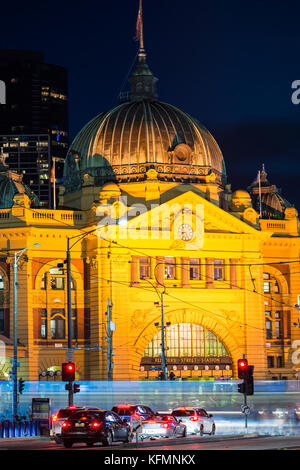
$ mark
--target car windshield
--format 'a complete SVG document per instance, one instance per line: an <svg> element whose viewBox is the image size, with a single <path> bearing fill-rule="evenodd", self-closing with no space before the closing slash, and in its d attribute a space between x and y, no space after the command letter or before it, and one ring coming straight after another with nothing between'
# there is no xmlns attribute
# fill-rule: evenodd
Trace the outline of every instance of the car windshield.
<svg viewBox="0 0 300 470"><path fill-rule="evenodd" d="M89 419L97 419L102 420L105 414L105 412L104 411L100 412L91 412L85 411L87 412L76 412L72 414L72 420Z"/></svg>
<svg viewBox="0 0 300 470"><path fill-rule="evenodd" d="M122 406L114 407L113 406L112 411L116 413L120 416L131 416L135 411L135 406L130 406L132 405L125 406L126 405Z"/></svg>
<svg viewBox="0 0 300 470"><path fill-rule="evenodd" d="M64 410L60 410L57 414L57 418L59 419L60 418L67 418L73 414L75 413L73 412L77 412L80 410L76 409L77 410L73 409L62 409Z"/></svg>
<svg viewBox="0 0 300 470"><path fill-rule="evenodd" d="M171 413L175 416L178 416L182 417L187 416L191 416L195 414L195 411L192 409L193 410L181 409L180 410L176 410Z"/></svg>

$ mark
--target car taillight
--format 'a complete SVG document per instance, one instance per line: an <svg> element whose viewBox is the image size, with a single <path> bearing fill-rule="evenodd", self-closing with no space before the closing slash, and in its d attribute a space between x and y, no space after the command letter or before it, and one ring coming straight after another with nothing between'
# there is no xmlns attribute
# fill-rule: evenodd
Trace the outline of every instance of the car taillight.
<svg viewBox="0 0 300 470"><path fill-rule="evenodd" d="M164 428L168 428L171 426L167 423L164 423L163 426Z"/></svg>
<svg viewBox="0 0 300 470"><path fill-rule="evenodd" d="M189 419L192 421L198 421L198 417L197 416L193 416Z"/></svg>
<svg viewBox="0 0 300 470"><path fill-rule="evenodd" d="M56 414L52 416L51 420L52 422L56 422L58 418L57 419L57 414Z"/></svg>
<svg viewBox="0 0 300 470"><path fill-rule="evenodd" d="M94 429L98 429L101 425L101 423L97 421L93 421L91 424L91 427Z"/></svg>
<svg viewBox="0 0 300 470"><path fill-rule="evenodd" d="M66 421L65 420L62 424L62 428L65 429L69 426L69 423Z"/></svg>
<svg viewBox="0 0 300 470"><path fill-rule="evenodd" d="M146 422L150 424L154 424L157 422L154 420L147 420Z"/></svg>

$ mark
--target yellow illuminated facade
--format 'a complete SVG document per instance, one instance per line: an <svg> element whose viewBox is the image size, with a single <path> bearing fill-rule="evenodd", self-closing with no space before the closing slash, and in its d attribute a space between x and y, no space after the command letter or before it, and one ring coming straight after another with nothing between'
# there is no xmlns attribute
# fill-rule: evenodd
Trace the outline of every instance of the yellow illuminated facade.
<svg viewBox="0 0 300 470"><path fill-rule="evenodd" d="M12 354L13 322L13 252L35 244L18 263L18 325L20 376L27 380L43 380L44 371L58 371L66 358L67 338L67 284L65 259L68 237L71 245L71 293L74 358L79 380L105 380L107 376L107 305L112 303L112 380L149 380L157 378L161 359L161 315L163 306L168 371L186 379L236 378L236 361L245 354L254 371L255 379L296 379L299 366L294 358L296 340L300 340L298 298L300 291L300 274L298 266L300 243L298 213L268 181L264 167L249 189L233 191L227 183L225 165L221 151L213 137L197 120L175 107L158 101L154 78L147 65L144 50L140 48L137 67L131 78L131 91L128 100L90 121L75 138L67 155L57 210L39 208L29 189L2 163L0 174L3 191L9 191L0 208L0 248L2 255L0 266L0 338L6 347L6 361L1 367L1 379L7 378Z"/></svg>

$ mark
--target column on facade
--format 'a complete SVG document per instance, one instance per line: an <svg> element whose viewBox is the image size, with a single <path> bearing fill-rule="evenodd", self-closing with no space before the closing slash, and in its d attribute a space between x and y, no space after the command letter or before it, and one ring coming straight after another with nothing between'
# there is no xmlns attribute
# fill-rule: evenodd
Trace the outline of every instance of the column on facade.
<svg viewBox="0 0 300 470"><path fill-rule="evenodd" d="M156 257L155 273L156 281L157 281L157 285L160 286L164 285L164 257L158 257L160 256Z"/></svg>
<svg viewBox="0 0 300 470"><path fill-rule="evenodd" d="M214 259L212 258L206 258L206 288L214 288L214 268L213 270L214 264Z"/></svg>
<svg viewBox="0 0 300 470"><path fill-rule="evenodd" d="M185 257L182 257L181 260L181 287L185 288L189 288L190 287L189 280L189 258Z"/></svg>
<svg viewBox="0 0 300 470"><path fill-rule="evenodd" d="M236 265L237 261L236 259L231 259L229 260L230 266L230 282L231 288L236 289L238 288L237 281L237 269Z"/></svg>
<svg viewBox="0 0 300 470"><path fill-rule="evenodd" d="M134 287L138 287L139 285L139 256L133 255L131 261L131 286Z"/></svg>

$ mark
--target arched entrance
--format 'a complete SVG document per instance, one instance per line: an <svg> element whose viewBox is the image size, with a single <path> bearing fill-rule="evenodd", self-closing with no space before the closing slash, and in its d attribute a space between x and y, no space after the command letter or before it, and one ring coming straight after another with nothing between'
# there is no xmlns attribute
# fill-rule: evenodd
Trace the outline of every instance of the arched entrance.
<svg viewBox="0 0 300 470"><path fill-rule="evenodd" d="M210 330L202 325L191 323L176 323L167 327L165 331L165 343L167 360L168 372L174 372L175 376L186 379L212 379L216 378L229 379L233 376L232 365L232 359L227 349L219 337ZM145 379L152 379L157 377L160 371L162 347L161 331L159 331L148 344L144 352L140 365L140 375Z"/></svg>

